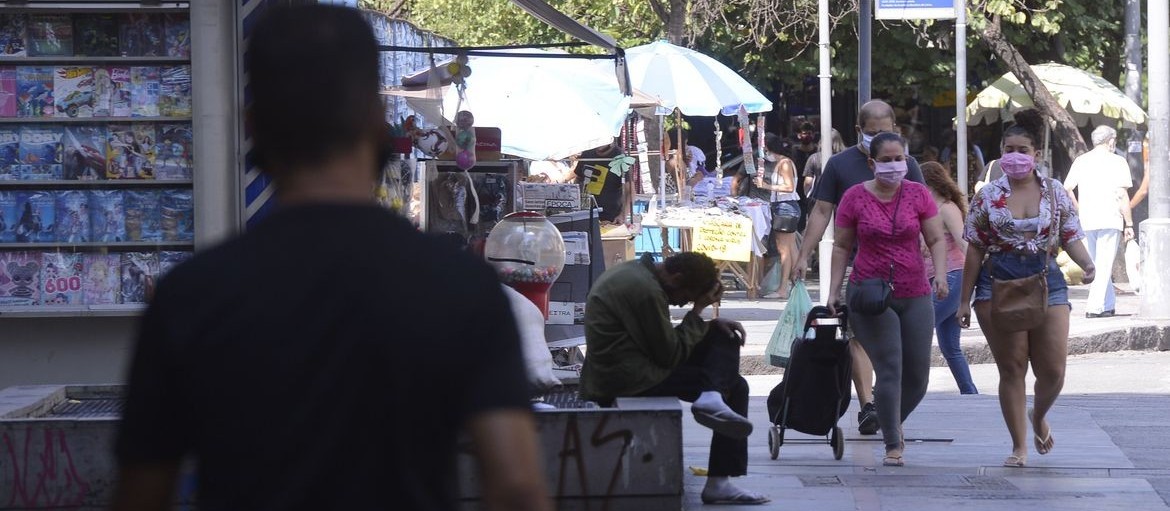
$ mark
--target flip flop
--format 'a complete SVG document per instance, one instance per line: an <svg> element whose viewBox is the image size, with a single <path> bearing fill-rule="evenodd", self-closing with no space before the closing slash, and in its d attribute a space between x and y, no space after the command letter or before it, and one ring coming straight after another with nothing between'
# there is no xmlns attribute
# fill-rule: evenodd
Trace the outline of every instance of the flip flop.
<svg viewBox="0 0 1170 511"><path fill-rule="evenodd" d="M729 409L725 410L705 410L692 407L693 416L698 423L722 435L735 439L740 439L749 437L753 429L753 425L749 420Z"/></svg>
<svg viewBox="0 0 1170 511"><path fill-rule="evenodd" d="M1003 467L1020 468L1025 467L1026 457L1022 456L1011 455L1007 457L1003 463Z"/></svg>
<svg viewBox="0 0 1170 511"><path fill-rule="evenodd" d="M1054 446L1051 427L1047 427L1047 434L1042 438L1038 435L1034 433L1034 446L1040 455L1045 455L1049 453ZM1028 410L1028 420L1035 430L1035 425L1033 421L1034 409L1030 408Z"/></svg>
<svg viewBox="0 0 1170 511"><path fill-rule="evenodd" d="M701 500L703 504L712 505L760 505L772 501L768 497L746 490L740 489L735 495L716 497L709 497L706 495L701 495Z"/></svg>
<svg viewBox="0 0 1170 511"><path fill-rule="evenodd" d="M904 466L904 461L902 456L890 456L888 455L883 458L883 466L898 467Z"/></svg>

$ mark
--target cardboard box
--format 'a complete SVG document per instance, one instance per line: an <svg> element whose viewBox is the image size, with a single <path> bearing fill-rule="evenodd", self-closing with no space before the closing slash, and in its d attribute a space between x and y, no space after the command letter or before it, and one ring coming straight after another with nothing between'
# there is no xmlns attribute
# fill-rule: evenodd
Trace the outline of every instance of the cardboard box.
<svg viewBox="0 0 1170 511"><path fill-rule="evenodd" d="M617 238L602 238L602 246L605 259L604 262L607 269L626 261L630 261L635 259L635 254L633 237L619 237Z"/></svg>

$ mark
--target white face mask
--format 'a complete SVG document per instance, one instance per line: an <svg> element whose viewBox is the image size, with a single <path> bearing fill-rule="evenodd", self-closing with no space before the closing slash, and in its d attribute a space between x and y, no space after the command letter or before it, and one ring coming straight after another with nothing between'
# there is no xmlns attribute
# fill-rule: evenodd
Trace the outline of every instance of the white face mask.
<svg viewBox="0 0 1170 511"><path fill-rule="evenodd" d="M765 160L769 162L774 162L778 161L779 158L775 155L771 153L766 153L764 157Z"/></svg>
<svg viewBox="0 0 1170 511"><path fill-rule="evenodd" d="M862 132L861 137L861 145L867 153L870 151L870 147L872 142L876 135L870 135Z"/></svg>

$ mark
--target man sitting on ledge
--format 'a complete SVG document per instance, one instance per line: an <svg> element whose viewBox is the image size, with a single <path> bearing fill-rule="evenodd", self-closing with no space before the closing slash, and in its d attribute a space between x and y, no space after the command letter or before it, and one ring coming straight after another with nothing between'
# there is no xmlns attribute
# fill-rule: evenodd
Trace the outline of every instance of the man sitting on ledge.
<svg viewBox="0 0 1170 511"><path fill-rule="evenodd" d="M700 497L705 504L761 504L769 501L768 497L734 486L728 478L747 474L747 439L753 428L748 418L748 384L739 373L739 358L745 335L741 324L719 318L706 323L700 315L704 309L720 300L723 290L714 261L700 253L684 252L656 264L649 254L606 271L596 282L588 297L585 313L586 358L581 375L581 396L607 407L618 397L672 396L693 403L691 410L697 422L714 430L710 450L708 481ZM682 306L694 303L678 326L672 326L668 305Z"/></svg>

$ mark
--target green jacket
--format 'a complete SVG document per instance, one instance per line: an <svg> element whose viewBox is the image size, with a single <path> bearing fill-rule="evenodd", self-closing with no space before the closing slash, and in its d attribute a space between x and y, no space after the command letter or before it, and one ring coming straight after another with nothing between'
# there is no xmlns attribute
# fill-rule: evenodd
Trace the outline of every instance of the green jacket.
<svg viewBox="0 0 1170 511"><path fill-rule="evenodd" d="M583 398L606 403L614 398L636 395L663 381L678 366L689 357L695 345L701 341L707 332L707 323L697 314L688 312L679 326L672 326L666 294L655 276L653 259L645 255L641 260L625 262L606 271L596 282L588 296L585 313L586 359L582 370L580 393Z"/></svg>

